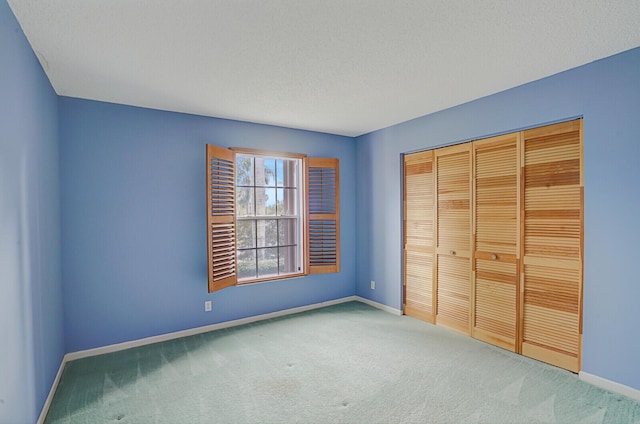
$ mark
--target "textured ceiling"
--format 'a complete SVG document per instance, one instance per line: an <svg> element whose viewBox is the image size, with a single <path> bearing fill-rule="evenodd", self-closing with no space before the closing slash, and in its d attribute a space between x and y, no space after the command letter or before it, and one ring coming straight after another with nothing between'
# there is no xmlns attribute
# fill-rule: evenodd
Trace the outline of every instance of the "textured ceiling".
<svg viewBox="0 0 640 424"><path fill-rule="evenodd" d="M413 0L135 0L8 0L53 86L61 95L354 136L366 133L566 70L640 45L640 0Z"/></svg>

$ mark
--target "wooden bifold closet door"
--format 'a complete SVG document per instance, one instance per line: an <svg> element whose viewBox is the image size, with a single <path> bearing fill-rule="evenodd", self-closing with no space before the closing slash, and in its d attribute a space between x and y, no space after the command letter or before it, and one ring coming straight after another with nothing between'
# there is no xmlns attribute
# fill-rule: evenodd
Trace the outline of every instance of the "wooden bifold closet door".
<svg viewBox="0 0 640 424"><path fill-rule="evenodd" d="M433 278L434 244L433 232L434 214L434 186L433 163L433 151L426 151L404 156L404 310L405 314L433 323L435 319L434 309Z"/></svg>
<svg viewBox="0 0 640 424"><path fill-rule="evenodd" d="M455 330L492 344L576 372L581 368L583 258L584 242L582 119L551 125L404 156L404 310L406 314Z"/></svg>
<svg viewBox="0 0 640 424"><path fill-rule="evenodd" d="M519 133L473 142L474 158L474 249L473 268L474 272L472 336L512 351L517 351L518 313L517 309L518 287L518 267L520 243L519 230Z"/></svg>
<svg viewBox="0 0 640 424"><path fill-rule="evenodd" d="M583 178L582 155L582 119L550 126L523 131L524 152L522 166L524 182L523 198L524 228L522 287L524 293L522 308L522 354L577 372L580 368L582 284L583 256Z"/></svg>
<svg viewBox="0 0 640 424"><path fill-rule="evenodd" d="M435 150L436 176L436 286L437 290L436 323L466 334L470 334L470 295L471 227L471 144L468 143Z"/></svg>

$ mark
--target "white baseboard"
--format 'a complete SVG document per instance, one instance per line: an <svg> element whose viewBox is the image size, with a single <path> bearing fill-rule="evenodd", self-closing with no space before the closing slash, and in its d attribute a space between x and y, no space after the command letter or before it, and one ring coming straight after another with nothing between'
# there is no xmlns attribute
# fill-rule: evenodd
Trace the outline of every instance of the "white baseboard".
<svg viewBox="0 0 640 424"><path fill-rule="evenodd" d="M584 381L595 386L620 394L640 402L640 390L591 374L580 370L579 374L579 378Z"/></svg>
<svg viewBox="0 0 640 424"><path fill-rule="evenodd" d="M342 298L283 310L215 324L139 339L111 345L80 351L69 353L65 355L65 360L69 361L114 352L189 336L217 330L227 328L233 327L265 320L303 312L352 301L358 301L396 315L402 315L402 311L359 296L348 296Z"/></svg>
<svg viewBox="0 0 640 424"><path fill-rule="evenodd" d="M189 336L221 329L228 328L269 319L307 311L347 302L359 300L354 295L342 298L318 303L249 317L195 328L139 339L111 345L80 351L69 353L64 358L69 361L128 349Z"/></svg>
<svg viewBox="0 0 640 424"><path fill-rule="evenodd" d="M354 296L355 298L354 300L364 303L376 308L395 315L403 315L403 314L402 310L393 308L388 306L371 300L360 296Z"/></svg>
<svg viewBox="0 0 640 424"><path fill-rule="evenodd" d="M371 306L396 315L402 315L402 311L359 296L348 296L342 298L294 308L249 317L180 331L120 343L86 350L68 353L64 356L61 364L44 405L39 418L36 424L42 424L46 416L66 363L73 360L119 351L189 336L226 328L233 327L256 322L317 309L338 304L354 301L358 301L367 304Z"/></svg>
<svg viewBox="0 0 640 424"><path fill-rule="evenodd" d="M62 360L57 373L51 387L42 409L36 424L43 424L54 396L55 392L57 388L67 360L66 355L62 359Z"/></svg>

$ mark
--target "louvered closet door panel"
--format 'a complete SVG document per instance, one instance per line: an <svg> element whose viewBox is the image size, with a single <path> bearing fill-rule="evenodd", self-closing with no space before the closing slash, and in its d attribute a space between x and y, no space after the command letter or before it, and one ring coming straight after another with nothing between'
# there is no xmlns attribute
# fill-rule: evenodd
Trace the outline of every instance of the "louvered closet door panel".
<svg viewBox="0 0 640 424"><path fill-rule="evenodd" d="M434 238L433 239L434 197L433 151L428 151L405 155L404 160L404 305L404 314L434 323L433 268Z"/></svg>
<svg viewBox="0 0 640 424"><path fill-rule="evenodd" d="M524 206L523 281L524 288L522 330L522 354L574 371L579 371L580 367L583 248L583 196L581 120L524 131Z"/></svg>
<svg viewBox="0 0 640 424"><path fill-rule="evenodd" d="M470 333L470 287L471 217L471 143L435 150L437 196L436 265L437 305L436 323L467 334Z"/></svg>
<svg viewBox="0 0 640 424"><path fill-rule="evenodd" d="M512 351L516 351L517 307L517 300L515 287L517 279L517 264L503 261L476 259L475 284L475 303L473 336L479 339Z"/></svg>
<svg viewBox="0 0 640 424"><path fill-rule="evenodd" d="M518 133L474 142L474 226L475 239L474 272L474 302L472 326L473 337L516 352L518 284L519 230L519 201L518 196L519 178Z"/></svg>
<svg viewBox="0 0 640 424"><path fill-rule="evenodd" d="M469 258L449 255L438 255L438 271L437 275L438 281L437 299L438 305L437 324L445 326L467 334L469 333L469 312L470 308L469 299Z"/></svg>

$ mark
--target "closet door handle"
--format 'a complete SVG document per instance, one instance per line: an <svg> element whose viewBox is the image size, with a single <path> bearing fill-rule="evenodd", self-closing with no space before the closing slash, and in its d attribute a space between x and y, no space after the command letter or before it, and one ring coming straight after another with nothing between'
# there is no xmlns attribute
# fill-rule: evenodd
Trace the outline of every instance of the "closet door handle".
<svg viewBox="0 0 640 424"><path fill-rule="evenodd" d="M492 260L497 260L498 258L497 254L492 254L491 257Z"/></svg>
<svg viewBox="0 0 640 424"><path fill-rule="evenodd" d="M455 256L456 255L456 251L452 250L450 252L451 255Z"/></svg>

